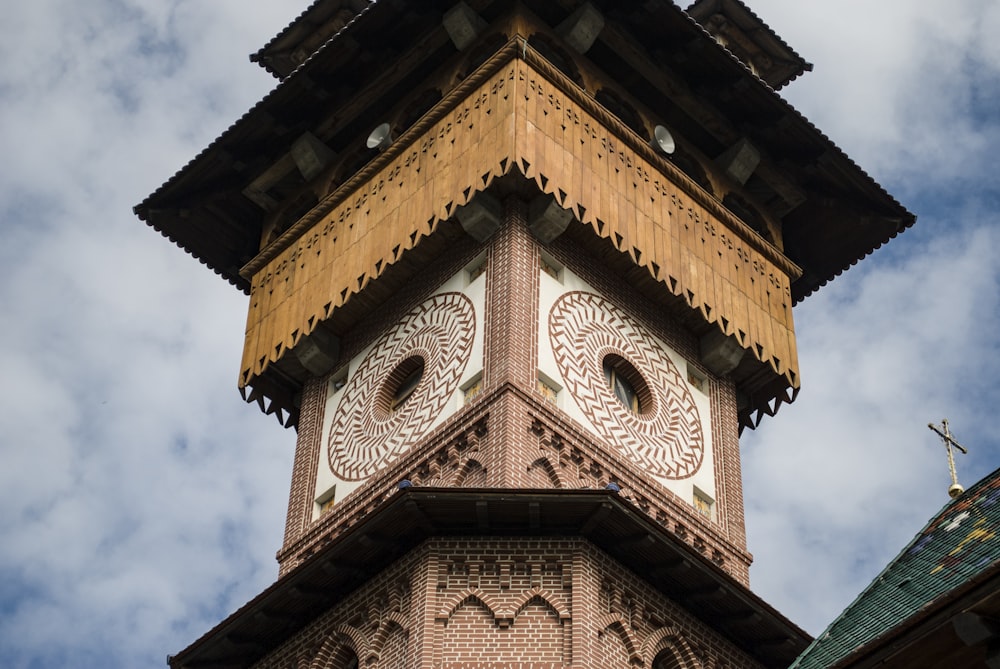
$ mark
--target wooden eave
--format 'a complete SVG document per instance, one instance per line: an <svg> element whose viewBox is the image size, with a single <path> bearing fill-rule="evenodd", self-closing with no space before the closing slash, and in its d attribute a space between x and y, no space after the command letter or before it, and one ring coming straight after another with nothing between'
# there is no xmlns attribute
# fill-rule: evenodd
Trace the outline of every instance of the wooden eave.
<svg viewBox="0 0 1000 669"><path fill-rule="evenodd" d="M663 115L663 122L697 145L704 155L715 156L745 136L760 149L778 182L787 181L806 196L783 216L784 253L804 271L792 286L793 301L798 302L912 224L915 218L817 129L710 36L698 23L671 2L660 1L617 7L617 3L599 2L609 24L585 57L617 79L617 84ZM293 140L347 104L393 62L392 58L432 31L439 34L442 4L409 11L409 21L399 21L397 2L376 2L322 46L210 146L134 209L139 217L245 292L249 283L237 272L259 242L263 216L241 195L241 188L286 151ZM683 83L685 90L669 90L653 71L641 72L621 52L614 36L631 38L636 52L655 66L669 69L670 79ZM333 146L352 133L361 138L371 129L364 125L390 106L386 95L372 98L371 113L341 127L337 138L323 138ZM522 4L554 24L569 14L576 2L527 0ZM449 42L428 55L419 71L428 72L456 52ZM483 13L495 14L508 0L497 0L483 5ZM308 28L293 23L279 41ZM209 207L201 204L197 194L223 206ZM305 14L320 11L325 4L317 2Z"/></svg>
<svg viewBox="0 0 1000 669"><path fill-rule="evenodd" d="M587 55L629 90L642 89L657 97L650 107L664 112L664 123L684 137L686 131L701 138L699 149L712 158L743 138L749 139L761 152L769 166L805 194L805 199L782 217L784 253L804 271L792 284L793 299L796 304L914 223L916 218L824 134L706 32L699 23L667 1L643 4L643 9L608 11L627 34L635 38L652 60L670 70L691 87L679 93L694 93L703 103L701 108L674 104L671 100L679 91L654 90L636 69L622 60L620 44L608 43L614 31L603 32Z"/></svg>
<svg viewBox="0 0 1000 669"><path fill-rule="evenodd" d="M807 71L811 71L813 66L805 60L793 49L770 27L741 0L697 0L686 9L687 13L704 25L716 14L720 14L733 23L764 53L771 58L773 65L767 73L762 73L762 78L776 91Z"/></svg>
<svg viewBox="0 0 1000 669"><path fill-rule="evenodd" d="M304 67L282 82L179 171L133 209L138 217L248 295L250 284L238 271L258 254L265 212L243 195L243 189L259 175L288 153L295 139L336 115L338 110L349 106L359 92L394 66L393 58L408 46L413 30L423 39L434 25L443 36L439 14L421 19L415 14L407 24L399 25L388 3L375 3L364 14L365 21L356 21L351 30L338 33ZM387 112L404 91L390 90L370 100L363 114L334 126L331 136L323 138L335 150L354 151L370 130L369 121ZM445 45L446 37L430 41L425 58L413 68L413 77L419 81L455 51L449 42L446 50L434 45ZM359 42L379 45L377 49L363 49Z"/></svg>
<svg viewBox="0 0 1000 669"><path fill-rule="evenodd" d="M251 62L256 62L278 79L283 79L289 75L321 46L346 27L348 23L370 7L369 0L316 0L264 46L256 52L250 55Z"/></svg>
<svg viewBox="0 0 1000 669"><path fill-rule="evenodd" d="M291 403L279 398L297 393L292 350L319 326L341 335L360 305L369 310L374 287L384 294L384 277L413 256L432 257L423 250L457 227L451 216L480 192L506 183L501 192L509 193L509 182L518 174L531 185L517 192L529 199L546 192L577 217L578 240L591 235L605 242L598 255L605 261L631 262L636 272L620 272L654 300L691 319L698 335L713 326L734 337L752 355L732 376L749 400L740 410L741 426L752 426L793 398L799 383L790 309L790 281L800 270L631 131L516 36L384 151L278 238L242 271L254 282L239 386L284 411L295 413ZM640 187L644 195L628 195L636 216L619 217L620 209L600 193ZM717 254L721 262L737 264L709 282L698 278L713 274L706 261ZM571 176L583 164L598 170L582 181ZM694 231L703 228L701 244L722 244L712 251L698 250ZM558 108L574 117L560 130ZM662 246L650 245L655 237L677 239ZM584 131L588 137L566 143L565 137ZM698 221L691 227L670 224L681 219ZM273 388L277 376L287 388L279 393ZM452 160L463 167L451 172ZM294 302L279 297L294 294ZM731 296L745 294L746 302Z"/></svg>
<svg viewBox="0 0 1000 669"><path fill-rule="evenodd" d="M377 510L334 539L187 648L167 660L172 669L200 667L245 667L266 656L390 565L434 537L568 537L585 539L646 581L665 597L672 599L770 669L784 668L807 646L811 637L719 568L616 493L604 490L443 489L411 487L397 492Z"/></svg>

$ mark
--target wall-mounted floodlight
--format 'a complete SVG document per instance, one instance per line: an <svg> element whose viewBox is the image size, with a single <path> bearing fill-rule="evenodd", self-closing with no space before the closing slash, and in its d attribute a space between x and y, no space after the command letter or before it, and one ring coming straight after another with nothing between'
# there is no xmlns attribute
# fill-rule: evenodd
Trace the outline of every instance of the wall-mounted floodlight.
<svg viewBox="0 0 1000 669"><path fill-rule="evenodd" d="M393 141L390 124L384 123L374 129L368 138L366 144L369 149L377 149L381 151L385 150Z"/></svg>
<svg viewBox="0 0 1000 669"><path fill-rule="evenodd" d="M674 153L676 146L674 138L667 128L661 125L657 125L654 129L654 138L652 143L654 148L666 155L670 155Z"/></svg>

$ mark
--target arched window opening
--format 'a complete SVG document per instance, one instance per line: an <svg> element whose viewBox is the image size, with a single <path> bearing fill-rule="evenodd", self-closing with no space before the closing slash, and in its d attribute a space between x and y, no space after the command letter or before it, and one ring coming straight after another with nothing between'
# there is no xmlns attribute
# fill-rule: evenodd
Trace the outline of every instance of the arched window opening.
<svg viewBox="0 0 1000 669"><path fill-rule="evenodd" d="M507 42L506 34L497 33L482 39L478 44L472 47L465 63L459 76L460 79L464 79L477 69L481 65L485 62Z"/></svg>
<svg viewBox="0 0 1000 669"><path fill-rule="evenodd" d="M773 237L765 222L754 207L741 197L733 193L728 193L723 200L723 205L731 212L768 241L773 243Z"/></svg>
<svg viewBox="0 0 1000 669"><path fill-rule="evenodd" d="M652 669L684 669L684 666L671 648L665 648L658 653L651 664Z"/></svg>
<svg viewBox="0 0 1000 669"><path fill-rule="evenodd" d="M389 414L399 411L413 395L420 383L424 370L424 360L419 356L411 356L398 364L394 370L390 373L377 396L377 408Z"/></svg>
<svg viewBox="0 0 1000 669"><path fill-rule="evenodd" d="M639 135L646 142L650 141L650 137L643 119L637 110L624 100L615 92L607 88L602 88L597 93L595 97L597 101L623 122L627 126Z"/></svg>
<svg viewBox="0 0 1000 669"><path fill-rule="evenodd" d="M338 650L326 665L331 669L358 669L360 663L357 655L351 648L344 646Z"/></svg>
<svg viewBox="0 0 1000 669"><path fill-rule="evenodd" d="M415 98L400 115L397 125L398 132L400 134L409 128L422 116L433 107L436 103L442 99L442 93L437 89L432 88L425 91Z"/></svg>
<svg viewBox="0 0 1000 669"><path fill-rule="evenodd" d="M603 372L609 388L625 408L635 414L640 415L651 410L652 406L652 397L650 391L641 374L626 360L617 354L608 354L603 361Z"/></svg>
<svg viewBox="0 0 1000 669"><path fill-rule="evenodd" d="M714 195L714 190L702 165L694 158L685 152L678 148L670 158L671 162L689 177L710 194Z"/></svg>
<svg viewBox="0 0 1000 669"><path fill-rule="evenodd" d="M535 49L539 54L577 84L583 87L583 80L576 67L574 59L564 50L558 46L546 35L536 33L529 38L529 45Z"/></svg>

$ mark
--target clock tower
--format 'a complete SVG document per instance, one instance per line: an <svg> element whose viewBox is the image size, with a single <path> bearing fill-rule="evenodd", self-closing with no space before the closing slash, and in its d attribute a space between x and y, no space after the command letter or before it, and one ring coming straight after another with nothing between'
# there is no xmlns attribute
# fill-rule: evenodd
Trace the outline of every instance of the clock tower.
<svg viewBox="0 0 1000 669"><path fill-rule="evenodd" d="M193 161L135 209L140 217L250 296L239 385L244 396L297 432L286 528L275 584L174 658L170 666L353 667L782 667L804 649L808 636L750 592L738 435L795 398L800 384L791 307L913 222L913 217L774 91L810 67L739 0L700 0L684 11L667 1L621 6L611 2L479 0L419 3L319 0L252 57L279 80L275 89Z"/></svg>

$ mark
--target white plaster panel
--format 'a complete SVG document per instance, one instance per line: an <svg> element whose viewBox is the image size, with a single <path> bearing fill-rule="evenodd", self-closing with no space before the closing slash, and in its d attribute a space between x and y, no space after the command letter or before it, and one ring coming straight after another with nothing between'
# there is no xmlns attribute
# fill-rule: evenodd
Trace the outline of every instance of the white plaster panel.
<svg viewBox="0 0 1000 669"><path fill-rule="evenodd" d="M485 312L485 273L470 281L468 271L462 270L441 285L431 298L449 293L462 293L471 303L475 314L474 327L469 356L455 389L440 411L426 427L424 433L440 425L464 406L464 394L461 388L482 372L484 357L484 333L483 320ZM330 490L335 487L335 504L339 504L352 492L363 485L367 479L350 481L337 476L331 469L328 454L328 442L333 424L342 411L353 411L357 408L341 406L346 386L336 387L340 383L346 383L350 381L378 342L360 352L348 362L346 374L339 372L334 374L328 384L322 431L322 442L317 454L317 473L314 499L324 499ZM319 517L320 510L318 502L314 507L314 519Z"/></svg>
<svg viewBox="0 0 1000 669"><path fill-rule="evenodd" d="M599 293L580 277L563 267L559 281L544 272L540 273L538 328L538 339L539 371L553 380L562 388L557 399L558 406L595 436L598 440L607 441L601 430L597 428L588 414L570 394L569 388L570 384L561 372L553 349L549 331L549 315L555 305L563 296L573 292ZM680 479L654 476L657 481L688 503L692 503L695 487L716 500L715 472L710 400L708 395L687 381L687 361L658 337L650 335L656 345L669 359L677 369L682 383L692 399L697 411L703 442L703 450L701 464L693 474Z"/></svg>

